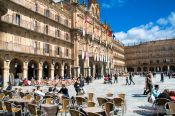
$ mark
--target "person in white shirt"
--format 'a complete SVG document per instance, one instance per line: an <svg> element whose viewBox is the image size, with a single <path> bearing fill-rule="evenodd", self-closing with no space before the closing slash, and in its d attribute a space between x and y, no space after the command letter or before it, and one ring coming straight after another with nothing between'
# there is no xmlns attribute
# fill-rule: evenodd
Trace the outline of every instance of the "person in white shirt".
<svg viewBox="0 0 175 116"><path fill-rule="evenodd" d="M160 94L159 87L159 85L155 85L153 89L152 88L151 97L153 102L157 99Z"/></svg>
<svg viewBox="0 0 175 116"><path fill-rule="evenodd" d="M39 86L37 86L37 90L35 91L35 95L36 94L43 97L46 96L44 95L46 94L41 91Z"/></svg>

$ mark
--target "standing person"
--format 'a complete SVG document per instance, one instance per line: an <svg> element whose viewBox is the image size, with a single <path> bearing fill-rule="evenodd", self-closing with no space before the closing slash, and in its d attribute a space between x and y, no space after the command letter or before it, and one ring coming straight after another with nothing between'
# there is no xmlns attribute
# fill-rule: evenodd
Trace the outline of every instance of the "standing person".
<svg viewBox="0 0 175 116"><path fill-rule="evenodd" d="M130 82L129 85L131 85L131 81L135 86L135 84L133 80L133 76L131 72L129 74L129 78Z"/></svg>
<svg viewBox="0 0 175 116"><path fill-rule="evenodd" d="M115 82L118 83L118 74L115 74L114 77L114 84Z"/></svg>
<svg viewBox="0 0 175 116"><path fill-rule="evenodd" d="M78 93L80 90L80 84L78 78L74 84L74 86L76 93L77 96L78 94Z"/></svg>
<svg viewBox="0 0 175 116"><path fill-rule="evenodd" d="M164 82L164 75L162 71L161 74L161 80L159 81Z"/></svg>
<svg viewBox="0 0 175 116"><path fill-rule="evenodd" d="M84 84L85 86L84 82L84 78L80 78L80 86L83 91L84 95L85 93ZM89 79L88 82L86 83L89 83ZM86 78L88 78L87 76Z"/></svg>
<svg viewBox="0 0 175 116"><path fill-rule="evenodd" d="M128 75L126 75L126 85L129 85Z"/></svg>
<svg viewBox="0 0 175 116"><path fill-rule="evenodd" d="M148 74L146 78L146 84L148 91L145 93L147 94L151 92L152 90L152 86L153 88L152 83L152 79L151 75Z"/></svg>
<svg viewBox="0 0 175 116"><path fill-rule="evenodd" d="M109 83L113 84L112 83L112 74L110 75L109 73L108 77L109 79Z"/></svg>
<svg viewBox="0 0 175 116"><path fill-rule="evenodd" d="M171 73L169 71L168 74L169 80L171 77Z"/></svg>

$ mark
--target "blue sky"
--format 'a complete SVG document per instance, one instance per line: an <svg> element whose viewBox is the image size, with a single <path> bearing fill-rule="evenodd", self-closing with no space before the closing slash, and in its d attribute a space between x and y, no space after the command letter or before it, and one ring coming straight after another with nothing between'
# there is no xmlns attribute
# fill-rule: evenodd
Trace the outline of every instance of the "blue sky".
<svg viewBox="0 0 175 116"><path fill-rule="evenodd" d="M122 41L125 45L129 43L130 44L137 43L145 41L158 40L163 39L167 39L175 37L175 0L98 0L99 5L100 3L101 13L101 21L104 22L105 18L107 22L111 27L113 32L118 40ZM80 0L81 3L82 0Z"/></svg>

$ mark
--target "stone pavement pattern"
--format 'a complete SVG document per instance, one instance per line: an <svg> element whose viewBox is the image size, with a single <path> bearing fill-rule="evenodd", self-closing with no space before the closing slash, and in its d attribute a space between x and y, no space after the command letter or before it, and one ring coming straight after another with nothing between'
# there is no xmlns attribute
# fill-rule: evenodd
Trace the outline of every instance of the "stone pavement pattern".
<svg viewBox="0 0 175 116"><path fill-rule="evenodd" d="M96 97L100 96L104 96L105 98L106 93L111 92L116 96L119 93L125 93L126 95L126 100L127 108L125 116L141 116L139 115L146 116L153 116L153 111L154 111L151 106L153 105L147 102L147 96L141 95L143 94L143 90L145 83L145 77L135 76L133 79L135 83L135 85L125 85L125 78L123 77L119 77L118 81L120 82L116 84L103 84L103 79L94 81L88 85L85 86L86 92L86 93L90 92L94 92L95 94L94 99L97 104ZM153 84L159 84L160 86L160 91L162 91L166 88L167 89L174 89L175 91L175 78L168 79L170 78L166 77L165 78L165 82L163 83L160 82L160 75L155 75L157 76L153 78ZM73 85L72 85L68 87L68 88L70 96L75 96L76 94ZM33 87L24 87L24 88L29 90L30 91L31 91ZM49 88L43 87L41 89L47 90Z"/></svg>

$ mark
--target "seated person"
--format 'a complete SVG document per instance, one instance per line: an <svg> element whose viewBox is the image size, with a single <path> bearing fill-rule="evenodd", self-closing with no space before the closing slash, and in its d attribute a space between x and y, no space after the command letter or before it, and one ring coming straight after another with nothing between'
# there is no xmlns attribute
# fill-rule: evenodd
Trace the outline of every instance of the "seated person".
<svg viewBox="0 0 175 116"><path fill-rule="evenodd" d="M52 87L49 87L48 92L47 91L46 95L52 95L53 93Z"/></svg>
<svg viewBox="0 0 175 116"><path fill-rule="evenodd" d="M35 94L43 97L44 96L46 96L44 95L46 94L41 91L39 86L38 85L36 92L35 90Z"/></svg>
<svg viewBox="0 0 175 116"><path fill-rule="evenodd" d="M6 89L7 90L11 91L12 90L12 86L10 82L7 82L8 85Z"/></svg>
<svg viewBox="0 0 175 116"><path fill-rule="evenodd" d="M151 93L152 102L153 100L154 102L156 98L157 99L160 94L159 89L159 85L155 85Z"/></svg>
<svg viewBox="0 0 175 116"><path fill-rule="evenodd" d="M53 92L58 92L57 85L58 84L55 84L53 90Z"/></svg>
<svg viewBox="0 0 175 116"><path fill-rule="evenodd" d="M58 93L62 93L63 94L67 97L69 97L68 90L65 86L65 84L62 84L62 87Z"/></svg>
<svg viewBox="0 0 175 116"><path fill-rule="evenodd" d="M26 86L30 85L29 84L27 79L25 78L23 81L23 85Z"/></svg>
<svg viewBox="0 0 175 116"><path fill-rule="evenodd" d="M161 93L160 94L158 97L159 98L165 98L171 100L169 93L169 91L170 90L166 89Z"/></svg>

